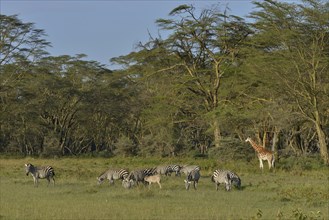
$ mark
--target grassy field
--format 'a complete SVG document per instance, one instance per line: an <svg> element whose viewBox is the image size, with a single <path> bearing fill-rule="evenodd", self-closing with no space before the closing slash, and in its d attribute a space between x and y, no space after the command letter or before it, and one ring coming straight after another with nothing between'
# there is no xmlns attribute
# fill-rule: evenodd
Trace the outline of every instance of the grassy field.
<svg viewBox="0 0 329 220"><path fill-rule="evenodd" d="M281 161L273 172L269 172L266 166L263 173L259 171L257 159L250 162L225 163L209 159L175 159L153 158L146 159L138 158L79 158L37 159L30 158L18 159L9 159L1 158L0 163L0 219L328 219L329 197L328 183L329 181L328 168L320 165L314 165L313 161L301 161L297 163L289 161ZM110 167L124 167L130 169L151 167L157 165L170 163L191 164L197 164L201 166L201 179L197 190L185 190L183 180L185 176L179 177L163 177L161 190L156 183L150 188L142 186L127 190L123 188L118 180L112 187L106 181L100 186L96 184L96 177L103 171ZM242 180L242 190L234 189L230 192L226 192L223 185L219 191L215 191L215 185L210 180L211 172L217 168L232 169L239 174ZM25 176L24 165L27 161L38 166L50 164L54 167L56 175L56 185L47 187L47 180L41 180L38 188L34 187L32 176Z"/></svg>

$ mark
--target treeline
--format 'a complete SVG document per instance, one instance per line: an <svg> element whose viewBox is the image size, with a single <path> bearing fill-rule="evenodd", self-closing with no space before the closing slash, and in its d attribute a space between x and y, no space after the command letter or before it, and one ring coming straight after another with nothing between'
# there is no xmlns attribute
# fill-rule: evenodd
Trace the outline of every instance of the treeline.
<svg viewBox="0 0 329 220"><path fill-rule="evenodd" d="M320 154L325 164L329 164L328 154L329 132L329 3L316 0L306 0L302 4L284 3L269 0L254 3L257 9L250 13L247 20L229 13L226 9L211 8L198 10L191 5L181 5L171 11L168 18L156 20L160 31L165 32L167 37L150 36L149 41L138 45L136 50L127 55L110 59L123 68L112 72L96 61L86 61L86 55L52 57L46 52L51 43L46 41L44 30L37 29L33 23L24 23L15 15L1 15L0 63L1 67L0 96L1 100L0 133L0 151L22 153L28 155L75 155L86 154L139 156L156 155L166 156L185 155L204 155L234 158L253 154L252 148L243 142L248 135L280 155L291 154L299 155Z"/></svg>

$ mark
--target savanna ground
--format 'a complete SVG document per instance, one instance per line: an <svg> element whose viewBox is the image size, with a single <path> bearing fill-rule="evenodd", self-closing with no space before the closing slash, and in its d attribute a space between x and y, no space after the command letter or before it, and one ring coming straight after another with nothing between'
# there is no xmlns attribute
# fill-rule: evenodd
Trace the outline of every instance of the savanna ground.
<svg viewBox="0 0 329 220"><path fill-rule="evenodd" d="M266 163L262 174L258 167L258 162L256 158L250 162L243 161L229 162L225 163L214 159L200 159L176 158L172 159L158 158L72 158L40 159L26 158L16 159L1 157L0 162L0 219L329 219L328 209L329 205L328 173L329 169L315 159L303 158L292 158L280 160L274 171L269 171ZM183 180L186 176L176 177L162 177L162 190L155 184L150 188L142 186L127 190L122 187L121 182L117 181L111 186L106 182L99 186L96 182L96 177L110 167L126 168L130 170L171 163L188 164L196 164L201 166L201 178L197 190L191 189L186 192ZM242 180L242 190L234 189L227 193L222 185L219 191L215 191L215 185L210 180L211 172L217 168L231 169L239 174ZM32 176L25 176L24 165L27 161L37 166L50 165L54 167L56 175L56 185L47 187L47 180L40 180L39 187L34 187Z"/></svg>

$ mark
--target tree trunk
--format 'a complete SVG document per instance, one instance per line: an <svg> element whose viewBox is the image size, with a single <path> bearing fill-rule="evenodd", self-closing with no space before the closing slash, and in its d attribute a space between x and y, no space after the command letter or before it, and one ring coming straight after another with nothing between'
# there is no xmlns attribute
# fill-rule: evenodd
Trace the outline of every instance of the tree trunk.
<svg viewBox="0 0 329 220"><path fill-rule="evenodd" d="M264 129L263 133L262 142L261 141L263 148L265 148L267 139L267 133L265 129Z"/></svg>
<svg viewBox="0 0 329 220"><path fill-rule="evenodd" d="M318 138L320 151L321 158L322 158L325 165L329 166L328 148L327 144L326 143L326 137L321 125L321 121L319 111L316 109L314 112L315 119L314 121ZM315 98L315 108L316 106L317 107L316 103L317 103Z"/></svg>
<svg viewBox="0 0 329 220"><path fill-rule="evenodd" d="M319 123L316 123L316 129L319 143L320 151L321 158L322 158L324 163L327 165L329 165L329 164L328 150L325 138L325 136L324 132Z"/></svg>
<svg viewBox="0 0 329 220"><path fill-rule="evenodd" d="M274 152L276 151L276 147L278 139L278 132L274 131L273 137L271 150Z"/></svg>
<svg viewBox="0 0 329 220"><path fill-rule="evenodd" d="M221 137L219 125L218 121L215 118L214 122L213 127L214 125L214 141L215 147L219 147L220 145L220 141Z"/></svg>

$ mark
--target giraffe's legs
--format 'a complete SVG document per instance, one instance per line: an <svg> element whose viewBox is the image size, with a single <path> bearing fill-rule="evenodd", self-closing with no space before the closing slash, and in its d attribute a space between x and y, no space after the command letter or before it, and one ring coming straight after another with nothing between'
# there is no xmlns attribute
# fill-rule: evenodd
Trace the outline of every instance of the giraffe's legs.
<svg viewBox="0 0 329 220"><path fill-rule="evenodd" d="M269 159L267 160L268 162L269 169L271 169L272 165L270 160Z"/></svg>
<svg viewBox="0 0 329 220"><path fill-rule="evenodd" d="M263 170L263 163L261 158L259 158L260 165L260 169Z"/></svg>

